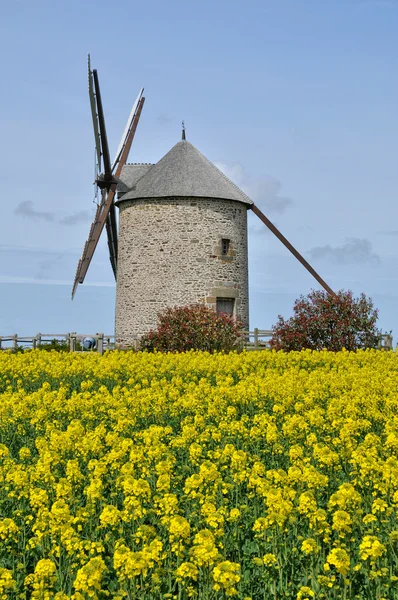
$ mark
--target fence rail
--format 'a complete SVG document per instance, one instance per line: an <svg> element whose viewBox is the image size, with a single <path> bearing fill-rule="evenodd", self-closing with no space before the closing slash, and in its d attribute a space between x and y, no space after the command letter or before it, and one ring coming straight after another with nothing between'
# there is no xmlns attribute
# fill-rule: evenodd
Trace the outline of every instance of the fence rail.
<svg viewBox="0 0 398 600"><path fill-rule="evenodd" d="M272 330L261 330L256 328L252 331L244 331L243 333L244 343L246 350L256 350L265 349L270 347L270 340L272 336Z"/></svg>
<svg viewBox="0 0 398 600"><path fill-rule="evenodd" d="M26 347L39 348L46 345L50 345L53 341L66 343L73 352L86 350L83 345L84 339L93 339L95 344L94 349L102 355L105 350L114 348L114 344L115 336L102 333L79 334L75 332L69 333L38 333L34 336L21 336L14 334L7 336L0 336L0 350L13 349L15 352L20 347Z"/></svg>
<svg viewBox="0 0 398 600"><path fill-rule="evenodd" d="M102 333L88 334L79 334L75 332L69 333L38 333L34 336L21 336L14 334L7 336L0 336L0 351L10 349L16 351L20 347L32 347L33 349L48 345L55 341L67 343L71 352L89 351L83 345L84 339L93 339L95 343L94 347L89 348L103 354L104 350L115 349L115 336ZM272 330L262 330L255 327L253 331L243 331L242 334L246 350L261 350L270 348L270 342L272 335ZM393 340L392 331L384 333L379 331L379 349L390 350L393 348Z"/></svg>

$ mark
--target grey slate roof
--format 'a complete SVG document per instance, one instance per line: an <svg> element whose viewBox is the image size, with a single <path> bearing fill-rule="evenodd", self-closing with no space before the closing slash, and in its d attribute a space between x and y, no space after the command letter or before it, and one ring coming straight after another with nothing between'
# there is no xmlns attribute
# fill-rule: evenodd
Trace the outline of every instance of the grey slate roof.
<svg viewBox="0 0 398 600"><path fill-rule="evenodd" d="M122 170L117 188L119 195L121 195L130 190L135 183L153 166L153 164L147 163L128 163L124 165Z"/></svg>
<svg viewBox="0 0 398 600"><path fill-rule="evenodd" d="M182 140L175 145L160 161L150 168L138 179L133 183L130 191L123 194L119 201L148 198L171 197L196 197L217 198L235 200L249 205L253 202L213 164L206 158L188 141Z"/></svg>

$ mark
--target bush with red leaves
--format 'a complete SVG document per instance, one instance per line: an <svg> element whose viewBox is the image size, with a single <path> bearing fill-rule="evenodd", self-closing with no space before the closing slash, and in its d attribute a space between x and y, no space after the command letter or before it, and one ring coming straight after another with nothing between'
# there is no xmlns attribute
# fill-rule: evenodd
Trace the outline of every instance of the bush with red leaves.
<svg viewBox="0 0 398 600"><path fill-rule="evenodd" d="M218 314L212 309L202 304L194 304L183 307L168 308L158 314L158 325L156 330L152 330L141 338L140 349L149 351L174 352L182 352L194 349L212 352L217 351L227 352L242 349L241 324L233 317L224 313Z"/></svg>
<svg viewBox="0 0 398 600"><path fill-rule="evenodd" d="M286 320L279 314L277 323L272 327L273 335L270 345L273 349L286 351L306 349L339 351L343 349L350 350L356 350L360 348L374 348L378 346L378 333L376 327L378 310L374 309L372 300L363 294L358 298L353 298L352 292L340 290L335 297L324 291L313 291L305 297L301 296L294 304L294 315Z"/></svg>

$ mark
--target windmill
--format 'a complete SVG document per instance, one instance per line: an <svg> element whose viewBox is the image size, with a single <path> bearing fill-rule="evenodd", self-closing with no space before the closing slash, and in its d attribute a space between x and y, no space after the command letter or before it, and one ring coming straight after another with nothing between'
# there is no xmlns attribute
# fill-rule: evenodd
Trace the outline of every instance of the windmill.
<svg viewBox="0 0 398 600"><path fill-rule="evenodd" d="M101 198L98 204L93 222L78 265L72 291L72 300L75 294L78 284L82 284L84 280L95 250L104 227L106 227L110 261L115 278L117 273L118 241L117 223L114 199L120 175L128 157L142 110L145 100L143 96L144 87L141 89L131 111L113 163L111 163L97 69L91 70L90 55L88 55L88 87L95 142L97 167L99 174L95 182L101 193Z"/></svg>
<svg viewBox="0 0 398 600"><path fill-rule="evenodd" d="M184 125L181 140L156 164L126 164L144 101L142 88L130 114L114 163L110 162L97 70L91 70L89 61L89 93L99 169L103 171L95 181L102 195L78 266L72 294L83 281L104 226L106 227L111 265L116 279L116 342L119 347L129 347L144 333L155 326L158 311L169 306L203 302L212 307L233 314L248 328L248 283L247 210L251 209L328 293L334 295L333 291L314 269L252 201L187 140ZM115 206L119 207L119 232L117 228Z"/></svg>

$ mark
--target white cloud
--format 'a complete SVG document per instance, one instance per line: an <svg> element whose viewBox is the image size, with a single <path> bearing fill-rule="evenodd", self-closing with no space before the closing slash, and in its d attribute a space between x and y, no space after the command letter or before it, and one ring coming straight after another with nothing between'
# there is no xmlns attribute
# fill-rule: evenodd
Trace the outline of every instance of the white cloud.
<svg viewBox="0 0 398 600"><path fill-rule="evenodd" d="M370 241L366 239L349 238L345 243L340 246L334 247L330 245L320 246L312 248L308 253L312 259L325 259L340 264L375 264L380 262L380 257L372 251L372 245Z"/></svg>
<svg viewBox="0 0 398 600"><path fill-rule="evenodd" d="M92 220L92 214L86 210L82 210L71 214L64 217L59 220L59 223L63 225L72 226L82 222L86 222Z"/></svg>
<svg viewBox="0 0 398 600"><path fill-rule="evenodd" d="M223 163L215 163L216 166L232 181L239 187L267 214L283 213L293 202L290 198L280 195L282 185L280 181L273 177L266 175L258 178L254 178L249 175L241 164L228 165Z"/></svg>
<svg viewBox="0 0 398 600"><path fill-rule="evenodd" d="M27 200L22 202L15 208L14 213L19 216L30 219L37 220L54 221L54 217L55 217L54 213L44 211L36 210L32 201Z"/></svg>

